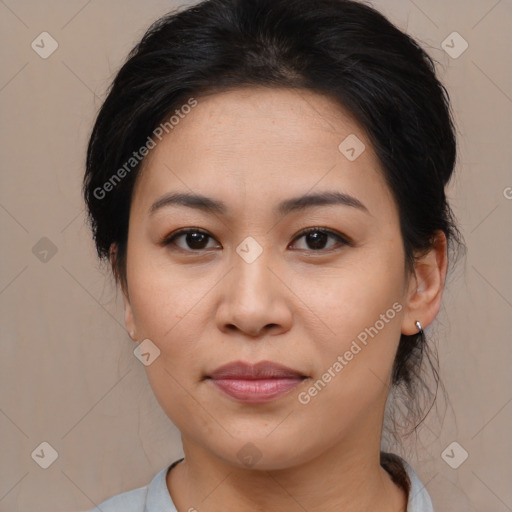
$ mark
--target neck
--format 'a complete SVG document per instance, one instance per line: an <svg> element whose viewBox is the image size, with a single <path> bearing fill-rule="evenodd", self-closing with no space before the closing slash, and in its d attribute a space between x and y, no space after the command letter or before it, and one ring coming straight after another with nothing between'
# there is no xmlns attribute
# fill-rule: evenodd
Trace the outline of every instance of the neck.
<svg viewBox="0 0 512 512"><path fill-rule="evenodd" d="M271 456L265 461L265 456L251 468L240 467L239 461L217 456L212 449L207 449L182 433L182 440L185 459L167 474L167 487L178 510L190 512L198 511L203 512L304 512L365 512L372 509L381 512L406 512L407 498L405 491L396 485L389 474L380 464L380 451L384 404L384 399L380 404L370 408L365 415L340 434L331 433L330 438L337 440L304 452L299 444L296 450L290 449L284 450L280 443L272 444L267 437L253 440L255 445L265 448ZM232 439L217 437L215 443L233 443ZM225 447L217 449L225 451Z"/></svg>
<svg viewBox="0 0 512 512"><path fill-rule="evenodd" d="M199 510L203 512L235 511L260 512L302 511L315 512L360 512L377 509L381 512L406 512L407 498L404 491L392 482L390 475L380 465L380 450L374 451L370 457L368 450L360 446L338 446L314 458L287 468L266 470L240 468L217 458L199 446L184 442L185 459L167 474L167 484L169 491L178 510L188 511Z"/></svg>

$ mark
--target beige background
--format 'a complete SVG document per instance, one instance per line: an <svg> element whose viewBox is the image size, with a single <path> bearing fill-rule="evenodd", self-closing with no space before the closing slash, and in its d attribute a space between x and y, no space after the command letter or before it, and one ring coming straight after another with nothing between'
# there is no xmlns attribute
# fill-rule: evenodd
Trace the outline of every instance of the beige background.
<svg viewBox="0 0 512 512"><path fill-rule="evenodd" d="M124 330L120 301L105 270L99 267L85 219L80 190L87 136L108 84L133 44L140 38L150 22L180 3L171 1L50 1L0 0L0 50L2 58L0 89L2 164L0 220L3 247L0 280L2 343L0 436L1 440L0 511L51 512L84 510L114 494L148 483L154 474L182 454L178 432L158 406L147 383L143 367L133 355L134 345ZM406 445L403 452L427 486L438 512L512 511L512 454L510 436L512 420L511 324L512 176L511 128L512 110L511 38L512 10L511 0L378 0L372 4L420 41L439 63L439 71L451 94L459 136L458 173L449 193L469 250L448 281L443 310L426 335L438 344L442 378L451 402L429 416L421 429L417 445ZM30 44L43 30L49 32L60 46L48 59L41 59ZM470 454L458 470L447 466L440 453L455 440ZM460 57L453 59L441 49L441 42L455 30L470 44ZM30 456L43 440L51 444L59 456L48 469L41 469ZM51 240L58 252L43 263L31 251L43 236Z"/></svg>

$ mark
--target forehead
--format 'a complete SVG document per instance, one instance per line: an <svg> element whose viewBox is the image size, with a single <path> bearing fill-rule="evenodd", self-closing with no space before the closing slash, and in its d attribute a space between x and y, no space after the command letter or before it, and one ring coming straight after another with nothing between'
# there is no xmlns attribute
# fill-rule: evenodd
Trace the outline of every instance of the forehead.
<svg viewBox="0 0 512 512"><path fill-rule="evenodd" d="M260 150L267 148L270 152L270 156L275 157L278 150L285 151L289 148L295 154L309 153L315 149L316 157L321 152L327 155L338 151L339 138L356 132L361 139L366 137L363 129L349 113L332 99L308 90L280 88L246 87L223 92L210 94L197 98L198 104L189 115L184 116L172 131L174 144L187 143L194 139L194 146L207 152L214 147L218 151L240 154L242 149L263 159L269 152Z"/></svg>
<svg viewBox="0 0 512 512"><path fill-rule="evenodd" d="M137 182L135 199L145 205L157 195L172 190L192 192L233 198L255 193L269 198L289 190L289 195L304 193L318 185L323 189L341 186L353 190L345 192L364 194L381 193L386 187L379 161L364 130L345 109L329 97L309 91L274 88L251 87L196 97L197 104L188 114L180 116L179 121L148 154ZM350 160L344 152L347 139L358 151L365 148L355 160Z"/></svg>

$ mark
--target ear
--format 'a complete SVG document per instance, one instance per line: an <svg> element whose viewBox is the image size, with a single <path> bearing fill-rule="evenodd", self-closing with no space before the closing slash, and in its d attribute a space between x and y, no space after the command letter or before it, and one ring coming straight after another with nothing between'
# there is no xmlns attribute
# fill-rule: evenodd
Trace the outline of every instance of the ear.
<svg viewBox="0 0 512 512"><path fill-rule="evenodd" d="M112 243L109 249L109 256L112 269L117 281L121 283L121 288L123 296L125 320L125 326L131 338L136 342L136 335L134 318L129 297L127 286L119 275L117 263L117 247L115 243Z"/></svg>
<svg viewBox="0 0 512 512"><path fill-rule="evenodd" d="M434 240L434 247L418 259L415 265L414 273L410 278L401 332L406 335L413 335L419 331L414 322L419 321L423 329L432 323L439 311L446 277L448 259L447 254L447 241L444 231L437 231Z"/></svg>
<svg viewBox="0 0 512 512"><path fill-rule="evenodd" d="M135 328L135 324L134 320L133 313L129 299L126 293L123 291L124 310L125 316L125 325L128 332L133 341L137 341L137 336Z"/></svg>

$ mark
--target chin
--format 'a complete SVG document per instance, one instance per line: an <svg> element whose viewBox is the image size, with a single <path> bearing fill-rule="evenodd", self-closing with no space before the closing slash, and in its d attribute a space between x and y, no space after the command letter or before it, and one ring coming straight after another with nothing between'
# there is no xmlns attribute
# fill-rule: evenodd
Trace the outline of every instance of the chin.
<svg viewBox="0 0 512 512"><path fill-rule="evenodd" d="M301 451L297 451L297 446L301 446L301 443L295 442L290 442L290 438L286 439L277 436L273 440L265 434L262 437L261 430L259 435L251 436L246 434L231 442L229 447L225 446L215 448L222 448L212 450L216 455L227 463L240 469L257 470L267 471L272 470L284 470L303 463L309 459L307 451ZM311 451L311 459L316 451L312 446L308 451Z"/></svg>

